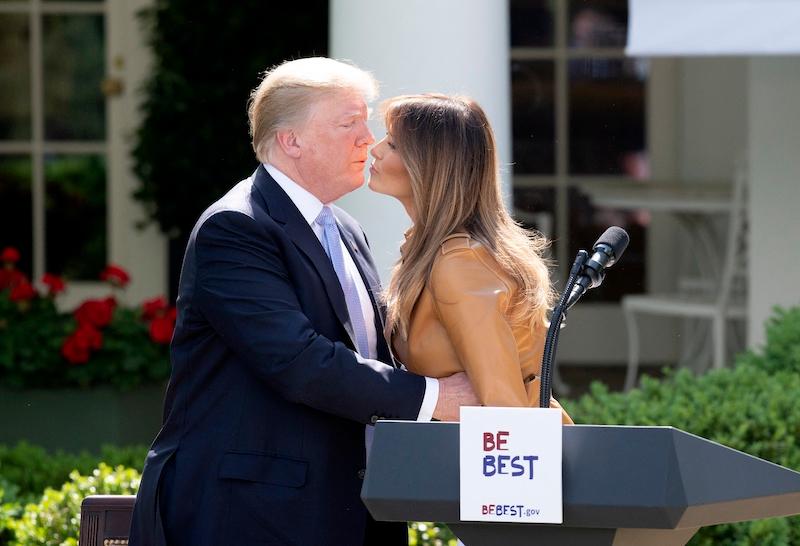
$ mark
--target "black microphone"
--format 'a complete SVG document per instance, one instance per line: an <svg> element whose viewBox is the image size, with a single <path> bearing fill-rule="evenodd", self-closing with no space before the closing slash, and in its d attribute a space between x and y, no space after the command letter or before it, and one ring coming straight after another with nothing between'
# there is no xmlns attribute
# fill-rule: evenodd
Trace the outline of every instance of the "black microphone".
<svg viewBox="0 0 800 546"><path fill-rule="evenodd" d="M605 269L612 266L619 260L629 243L629 236L625 230L616 226L608 228L598 239L593 246L593 255L585 262L583 271L576 282L566 303L567 309L575 304L588 289L600 286L605 276Z"/></svg>

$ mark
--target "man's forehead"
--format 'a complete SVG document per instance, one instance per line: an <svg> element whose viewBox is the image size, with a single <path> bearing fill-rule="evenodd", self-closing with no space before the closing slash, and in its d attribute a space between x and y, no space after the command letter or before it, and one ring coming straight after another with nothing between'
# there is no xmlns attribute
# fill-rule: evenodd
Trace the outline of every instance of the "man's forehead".
<svg viewBox="0 0 800 546"><path fill-rule="evenodd" d="M311 114L308 119L308 123L321 123L325 124L338 121L349 118L355 118L365 116L369 117L369 110L363 96L359 93L349 92L336 92L320 97L311 108Z"/></svg>
<svg viewBox="0 0 800 546"><path fill-rule="evenodd" d="M365 112L365 105L357 108L345 108L340 111L341 115L348 117L353 117L363 115Z"/></svg>
<svg viewBox="0 0 800 546"><path fill-rule="evenodd" d="M339 112L343 115L354 116L363 115L367 110L367 105L363 98L348 98L337 102Z"/></svg>
<svg viewBox="0 0 800 546"><path fill-rule="evenodd" d="M328 107L333 107L341 113L347 113L360 114L368 107L363 96L357 92L339 91L329 95L324 99Z"/></svg>

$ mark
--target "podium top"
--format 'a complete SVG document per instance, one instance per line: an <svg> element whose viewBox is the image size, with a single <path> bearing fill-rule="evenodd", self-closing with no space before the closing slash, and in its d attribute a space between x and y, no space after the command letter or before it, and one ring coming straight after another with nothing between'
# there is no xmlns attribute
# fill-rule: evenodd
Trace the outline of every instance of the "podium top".
<svg viewBox="0 0 800 546"><path fill-rule="evenodd" d="M675 529L685 528L800 513L800 473L671 427L646 427L576 425L563 427L563 471L564 525L578 527ZM378 421L362 492L362 499L375 519L389 521L417 520L459 522L459 423Z"/></svg>

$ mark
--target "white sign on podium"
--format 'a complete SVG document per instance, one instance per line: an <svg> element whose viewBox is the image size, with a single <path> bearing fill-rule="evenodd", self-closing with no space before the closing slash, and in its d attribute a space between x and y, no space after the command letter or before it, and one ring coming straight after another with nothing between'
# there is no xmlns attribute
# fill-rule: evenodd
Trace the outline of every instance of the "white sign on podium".
<svg viewBox="0 0 800 546"><path fill-rule="evenodd" d="M460 521L486 521L528 523L563 523L562 479L562 419L560 410L552 408L522 408L462 407L460 417Z"/></svg>

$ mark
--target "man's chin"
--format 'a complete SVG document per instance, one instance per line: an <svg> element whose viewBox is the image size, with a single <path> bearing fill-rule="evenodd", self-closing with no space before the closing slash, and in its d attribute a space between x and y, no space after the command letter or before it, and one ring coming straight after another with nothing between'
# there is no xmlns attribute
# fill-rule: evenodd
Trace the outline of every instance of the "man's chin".
<svg viewBox="0 0 800 546"><path fill-rule="evenodd" d="M336 201L346 195L351 193L359 188L364 185L364 178L360 177L359 179L348 180L346 186L344 181L340 181L340 183L336 186L340 193L332 201Z"/></svg>
<svg viewBox="0 0 800 546"><path fill-rule="evenodd" d="M365 180L363 176L362 176L357 179L354 179L352 182L350 191L354 191L360 188L365 185Z"/></svg>

